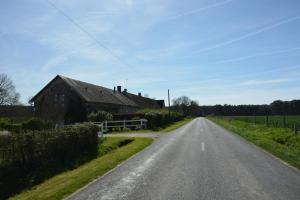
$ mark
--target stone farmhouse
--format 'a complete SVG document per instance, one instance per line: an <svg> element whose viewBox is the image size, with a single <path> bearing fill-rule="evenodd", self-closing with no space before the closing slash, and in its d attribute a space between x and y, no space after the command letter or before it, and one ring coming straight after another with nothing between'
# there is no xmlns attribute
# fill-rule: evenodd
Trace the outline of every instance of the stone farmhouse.
<svg viewBox="0 0 300 200"><path fill-rule="evenodd" d="M164 100L156 100L144 97L140 93L137 95L127 92L127 88L122 91L121 85L111 89L73 79L59 75L58 75L53 79L40 91L30 100L34 107L35 116L54 121L55 123L64 124L86 121L89 113L100 110L104 110L114 114L134 114L137 110L147 108L163 108L165 105Z"/></svg>

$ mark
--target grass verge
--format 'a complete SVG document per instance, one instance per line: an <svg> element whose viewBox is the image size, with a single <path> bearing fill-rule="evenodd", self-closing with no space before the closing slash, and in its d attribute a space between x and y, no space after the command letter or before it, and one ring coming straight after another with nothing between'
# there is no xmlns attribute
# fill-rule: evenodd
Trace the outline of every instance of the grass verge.
<svg viewBox="0 0 300 200"><path fill-rule="evenodd" d="M166 127L157 129L158 130L145 129L141 130L137 130L121 131L115 131L111 133L113 134L122 134L139 133L148 133L165 132L170 132L177 129L186 124L195 118L189 117L186 118L177 122L172 123L170 124Z"/></svg>
<svg viewBox="0 0 300 200"><path fill-rule="evenodd" d="M12 199L20 199L25 200L38 199L42 200L44 199L48 199L52 200L59 199L66 197L87 184L93 180L101 176L118 165L119 164L138 152L142 150L146 147L151 144L153 140L148 138L105 138L104 142L99 145L99 157L73 170L69 171L63 173L53 177L41 184L31 189L11 198Z"/></svg>
<svg viewBox="0 0 300 200"><path fill-rule="evenodd" d="M233 119L229 120L225 118L219 117L209 117L208 119L241 136L247 140L264 149L274 155L290 164L296 168L300 169L300 135L294 135L292 131L289 129L269 127L265 125L250 123L245 122Z"/></svg>
<svg viewBox="0 0 300 200"><path fill-rule="evenodd" d="M189 117L187 118L186 118L180 121L173 123L166 127L159 130L159 131L164 132L170 132L177 129L186 124L194 119L195 118Z"/></svg>

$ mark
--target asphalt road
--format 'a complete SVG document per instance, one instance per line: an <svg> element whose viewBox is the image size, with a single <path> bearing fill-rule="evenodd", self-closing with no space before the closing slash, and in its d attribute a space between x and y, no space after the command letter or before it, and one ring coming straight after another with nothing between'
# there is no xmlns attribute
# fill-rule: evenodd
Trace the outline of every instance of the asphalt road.
<svg viewBox="0 0 300 200"><path fill-rule="evenodd" d="M185 199L190 200L197 199L218 199L222 200L233 199L238 200L249 199L262 200L266 199L273 200L300 200L300 173L294 169L289 167L260 149L246 142L238 136L229 132L207 120L202 118L198 118L177 130L172 133L161 136L155 143L114 170L73 195L69 199L120 199L145 200L149 199L158 200L168 200Z"/></svg>

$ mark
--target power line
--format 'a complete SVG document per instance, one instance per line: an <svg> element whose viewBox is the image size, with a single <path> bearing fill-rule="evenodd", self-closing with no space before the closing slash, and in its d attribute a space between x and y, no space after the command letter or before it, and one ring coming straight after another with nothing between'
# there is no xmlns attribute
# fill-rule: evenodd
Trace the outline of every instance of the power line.
<svg viewBox="0 0 300 200"><path fill-rule="evenodd" d="M128 67L132 67L125 62L118 56L109 48L105 45L100 42L96 37L91 34L82 26L77 22L74 20L61 9L57 6L51 1L49 0L44 0L46 1L63 16L70 22L80 30L84 33L91 39L95 41L100 47L104 49L112 56L122 64Z"/></svg>

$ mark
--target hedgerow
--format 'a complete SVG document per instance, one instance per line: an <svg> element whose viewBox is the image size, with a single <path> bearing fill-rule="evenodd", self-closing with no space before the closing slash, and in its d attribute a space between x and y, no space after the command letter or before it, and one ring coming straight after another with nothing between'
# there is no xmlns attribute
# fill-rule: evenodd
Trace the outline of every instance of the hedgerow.
<svg viewBox="0 0 300 200"><path fill-rule="evenodd" d="M147 119L148 120L147 127L150 129L156 129L164 127L169 124L175 122L182 120L185 117L180 113L172 111L170 112L170 116L168 110L164 109L145 109L137 112L139 115L143 114L143 118Z"/></svg>
<svg viewBox="0 0 300 200"><path fill-rule="evenodd" d="M48 130L53 128L53 124L49 121L44 120L36 117L34 117L20 123L16 123L12 120L8 118L0 118L0 130L7 130L16 133L18 133L30 130Z"/></svg>
<svg viewBox="0 0 300 200"><path fill-rule="evenodd" d="M54 131L32 131L20 134L13 134L2 136L0 136L0 199L4 199L11 195L36 184L62 171L73 168L97 156L98 146L98 127L91 124L85 124Z"/></svg>

